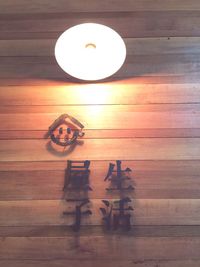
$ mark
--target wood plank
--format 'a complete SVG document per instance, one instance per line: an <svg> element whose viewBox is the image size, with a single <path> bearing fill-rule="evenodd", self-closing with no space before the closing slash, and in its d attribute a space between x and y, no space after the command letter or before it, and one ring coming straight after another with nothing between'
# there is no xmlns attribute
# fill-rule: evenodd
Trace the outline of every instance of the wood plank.
<svg viewBox="0 0 200 267"><path fill-rule="evenodd" d="M108 83L112 82L113 84L117 82L122 84L122 81L125 85L127 82L131 83L143 85L146 84L157 84L155 85L162 84L174 84L172 85L179 84L189 84L200 83L200 78L198 74L198 73L191 73L189 74L169 76L163 75L152 76L148 75L144 76L134 76L127 78L119 77L115 77L115 78L112 76L101 81L97 84ZM47 78L39 79L41 78L31 78L25 77L23 78L4 78L0 79L0 87L5 86L3 87L12 86L52 86L52 85L56 86L74 84L80 84L78 85L89 84L85 82L80 80L78 81L74 78Z"/></svg>
<svg viewBox="0 0 200 267"><path fill-rule="evenodd" d="M93 84L73 84L33 86L29 85L13 86L0 86L0 102L1 106L6 105L6 106L13 105L24 105L28 106L39 105L71 105L110 104L164 104L169 103L173 104L199 103L200 95L200 83L180 84L138 84L133 81L132 82L128 81Z"/></svg>
<svg viewBox="0 0 200 267"><path fill-rule="evenodd" d="M200 36L200 31L199 27L200 21L199 14L199 10L195 10L191 11L154 11L148 12L144 11L128 12L104 12L86 13L81 12L71 13L59 13L39 14L9 15L7 14L1 15L0 26L0 30L3 34L0 39L6 39L6 33L11 37L10 33L18 32L17 39L21 39L20 32L22 37L24 32L34 33L38 33L41 39L41 32L56 32L57 36L68 28L77 24L88 22L93 22L106 25L116 30L123 37L178 37L194 37ZM127 27L130 25L134 25L134 27ZM16 38L15 34L12 38Z"/></svg>
<svg viewBox="0 0 200 267"><path fill-rule="evenodd" d="M150 55L152 54L145 54L139 53L141 54L135 55L130 51L130 55L127 55L125 63L125 65L128 65L136 63L141 65L145 63L149 63L150 60L153 60L154 64L169 63L174 64L178 62L183 64L192 63L199 63L200 59L199 53L189 53L187 54L186 52L180 53L178 52L169 54L161 53ZM49 66L50 65L54 67L58 66L54 56L1 56L1 62L3 67L3 65L7 66L11 65L20 66L23 64L23 66L26 64L30 66L36 64ZM21 57L21 61L19 60Z"/></svg>
<svg viewBox="0 0 200 267"><path fill-rule="evenodd" d="M27 259L50 260L64 259L71 260L75 258L78 260L105 260L109 259L113 261L118 260L130 260L135 261L142 260L179 260L183 261L188 259L193 260L199 260L199 253L200 239L199 237L187 238L166 238L168 237L158 238L150 237L132 238L127 236L99 237L100 236L92 237L75 237L55 238L19 238L15 237L9 238L2 238L0 244L0 258L3 260L10 259L17 260Z"/></svg>
<svg viewBox="0 0 200 267"><path fill-rule="evenodd" d="M200 198L200 186L199 173L200 171L199 162L195 162L186 166L186 163L178 162L175 164L167 162L166 164L158 162L156 164L143 162L143 164L136 162L128 161L130 162L123 162L121 166L130 168L134 171L130 176L132 180L125 185L131 184L135 187L135 191L127 191L126 195L133 198L146 199L167 199L171 198L176 199L188 199L186 198L196 199ZM41 199L41 200L62 199L64 196L62 189L64 184L65 166L60 170L31 170L30 165L25 164L29 166L29 170L10 170L9 166L7 171L0 171L0 200ZM108 170L109 162L93 162L92 160L90 168L90 184L94 191L87 192L90 199L95 198L100 199L118 197L119 191L108 192L105 188L109 188L110 184L111 183L103 181ZM68 193L72 197L77 197L77 192ZM152 169L149 168L152 164Z"/></svg>
<svg viewBox="0 0 200 267"><path fill-rule="evenodd" d="M0 220L0 226L34 226L41 225L39 226L52 225L64 225L69 226L73 224L74 220L74 215L63 216L64 211L70 212L75 210L75 205L78 203L64 200L20 200L18 201L0 201L0 211L1 215ZM200 217L199 213L200 203L200 199L133 199L131 204L134 208L133 215L131 218L131 224L134 225L200 225ZM92 212L92 216L86 216L82 218L82 225L102 225L102 217L99 208L104 206L101 200L92 199L85 209L90 208Z"/></svg>
<svg viewBox="0 0 200 267"><path fill-rule="evenodd" d="M6 131L16 130L43 131L48 131L49 126L58 118L60 114L66 113L76 118L83 123L86 129L100 129L112 130L115 129L156 129L168 129L172 128L181 129L187 129L196 128L200 123L200 104L190 104L186 105L182 104L160 104L155 105L112 105L114 106L106 105L98 105L66 106L0 106L0 120L1 130ZM112 136L115 136L114 131Z"/></svg>
<svg viewBox="0 0 200 267"><path fill-rule="evenodd" d="M14 171L20 171L25 170L23 171L33 170L37 171L38 170L62 170L66 168L66 161L65 161L61 159L60 161L50 161L52 162L45 161L31 162L33 161L25 162L18 162L20 161L12 162L4 162L0 161L0 171L9 171L7 170ZM194 166L194 161L186 161L188 167L188 163L189 165L190 166ZM181 166L182 161L179 161L175 162L176 161L169 161L176 164L175 165L179 166L179 162ZM167 160L165 164L169 164ZM148 164L148 161L146 161L143 163L147 162ZM140 162L139 160L139 164L141 164Z"/></svg>
<svg viewBox="0 0 200 267"><path fill-rule="evenodd" d="M85 105L77 105L79 104L72 105L68 105L67 103L64 105L50 105L46 106L34 104L29 106L28 105L22 106L24 105L4 105L0 106L0 114L22 114L26 113L30 114L48 114L52 113L53 114L57 113L59 114L65 112L67 108L71 112L88 112L94 109L98 111L104 110L109 113L115 112L118 113L124 112L153 113L159 113L163 114L168 113L175 113L179 114L185 112L200 113L200 103L186 104L181 104L183 103L177 104L152 104L124 105L120 104L116 105L97 104Z"/></svg>
<svg viewBox="0 0 200 267"><path fill-rule="evenodd" d="M131 78L137 76L167 76L188 75L188 76L199 73L200 58L197 54L189 55L172 55L170 58L168 55L148 56L136 56L133 58L127 58L126 62L118 72L111 77L113 78ZM0 79L4 79L13 78L18 79L22 78L37 79L52 79L50 80L59 79L70 79L71 77L60 68L53 57L14 57L6 58L1 57L0 74Z"/></svg>
<svg viewBox="0 0 200 267"><path fill-rule="evenodd" d="M160 37L158 38L124 38L127 50L127 57L134 56L142 55L153 55L155 56L159 54L166 55L182 54L182 56L192 54L199 54L200 50L200 37L195 37L191 38L187 37ZM55 38L51 39L45 39L41 39L25 40L0 40L0 56L6 57L16 56L14 57L25 56L50 56L54 57Z"/></svg>
<svg viewBox="0 0 200 267"><path fill-rule="evenodd" d="M83 138L103 138L103 134L99 131L98 135L92 132L93 128L95 131L104 129L110 130L110 136L105 134L105 138L118 138L121 134L123 138L123 130L135 129L141 131L138 136L147 137L149 131L145 136L145 130L149 129L152 131L152 135L157 134L160 138L159 131L161 128L161 138L163 133L164 137L169 130L169 136L170 134L170 129L177 129L182 129L182 136L187 135L195 136L192 129L196 129L199 124L200 118L198 113L177 113L148 112L150 113L130 112L113 113L109 112L116 109L109 109L108 113L106 113L107 108L103 107L93 107L84 108L85 112L81 113L82 108L77 108L78 113L74 112L70 113L69 114L77 118L80 122L84 123L86 129L91 131L90 132L89 136ZM12 140L12 133L9 131L42 131L39 136L39 137L44 139L45 135L41 135L41 133L47 133L49 127L61 113L40 113L36 114L32 113L23 114L0 114L1 129L6 132L7 139L9 139L9 133ZM126 137L131 138L137 136L137 131L134 133L131 136L131 131ZM90 118L90 112L96 112L96 116ZM16 139L21 138L27 133L21 133L23 134ZM122 135L120 132L120 126L122 129ZM119 134L115 133L115 130L118 130ZM66 107L66 111L71 110ZM133 121L133 125L129 123ZM173 130L171 136L173 137ZM175 134L176 136L176 131L174 130ZM35 136L38 136L37 132ZM30 137L34 138L34 135ZM198 134L198 128L197 131L197 136ZM177 134L179 138L178 132ZM151 131L150 136L151 138Z"/></svg>
<svg viewBox="0 0 200 267"><path fill-rule="evenodd" d="M139 63L135 62L131 63L125 63L121 69L117 73L112 76L112 78L117 79L125 79L140 76L151 76L155 77L160 76L179 76L188 75L188 77L193 74L199 74L199 63L193 62L186 63L182 63L178 61L166 64L164 64L166 58L162 58L160 62L153 65L150 63L151 59L147 59L146 63ZM60 69L56 63L48 64L40 62L41 63L24 63L22 58L18 58L18 62L16 65L16 58L12 58L13 64L11 61L9 64L1 65L0 68L0 79L40 79L60 80L64 79L73 81L73 79L66 73Z"/></svg>
<svg viewBox="0 0 200 267"><path fill-rule="evenodd" d="M60 260L56 259L58 260L0 260L0 264L2 264L2 266L9 267L13 267L13 263L15 267L36 267L34 266L43 267L64 267L68 266L75 267L84 267L82 266L93 267L94 265L97 267L101 267L102 265L106 267L113 267L113 263L116 267L125 267L123 266L130 267L156 267L154 266L161 267L199 267L200 263L200 261L198 260L134 260L128 261L126 260L113 262L113 260L94 260L96 261L88 260Z"/></svg>
<svg viewBox="0 0 200 267"><path fill-rule="evenodd" d="M0 40L27 40L44 39L58 39L58 38L61 33L55 32L48 32L44 33L40 32L21 32L0 32Z"/></svg>
<svg viewBox="0 0 200 267"><path fill-rule="evenodd" d="M129 0L125 2L122 0L117 0L113 1L109 0L105 3L96 1L88 0L83 3L78 1L68 0L69 1L60 0L55 3L48 0L41 1L37 0L29 4L24 0L19 0L14 6L12 0L7 0L6 2L2 2L0 6L1 14L10 14L15 13L19 14L26 13L31 13L38 14L36 13L67 12L93 12L100 11L104 12L113 11L140 11L147 10L151 11L158 10L156 11L167 10L200 10L200 5L198 0L192 0L189 2L186 0L169 0L164 2L161 0L157 1L149 0L137 0L133 1Z"/></svg>
<svg viewBox="0 0 200 267"><path fill-rule="evenodd" d="M127 161L123 160L122 163L123 165L132 166L133 170L138 173L145 172L148 174L158 172L161 176L165 176L166 173L175 175L180 176L184 173L186 175L190 175L194 176L200 174L200 161L189 160L185 161L186 160L180 161L182 160L174 161L168 160L146 161L139 160L133 161L129 160ZM67 161L62 159L59 161L50 161L52 162L44 161L38 161L34 162L30 161L22 162L18 161L12 162L0 162L0 172L15 171L58 171L63 171L67 166ZM110 162L115 162L112 160L110 161L91 161L91 166L92 166L99 170L108 166Z"/></svg>
<svg viewBox="0 0 200 267"><path fill-rule="evenodd" d="M119 159L124 160L199 160L200 158L199 152L200 146L199 138L192 139L190 138L157 138L138 138L136 139L123 139L117 140L113 139L93 139L81 140L72 146L64 150L58 146L54 147L48 140L18 140L18 143L14 140L8 140L6 143L4 140L0 140L0 159L2 162L11 161L55 161L71 159L72 160L115 160ZM106 153L104 152L106 147Z"/></svg>
<svg viewBox="0 0 200 267"><path fill-rule="evenodd" d="M138 237L200 237L200 226L193 226L195 225L190 226L186 225L186 226L175 225L149 226L144 225L140 226L134 225L130 231L126 232L122 230L114 231L113 230L105 232L102 226L88 226L81 226L81 231L79 231L78 236L105 236L109 236L118 235L129 236L133 238ZM9 227L9 226L0 227L0 236L3 237L61 237L78 235L73 232L72 231L71 227L59 225L51 226L13 226Z"/></svg>
<svg viewBox="0 0 200 267"><path fill-rule="evenodd" d="M174 128L152 129L148 129L126 129L118 130L120 129L110 130L84 130L85 136L81 139L107 139L136 138L200 138L200 128ZM21 130L0 130L0 140L8 140L31 139L43 139L47 131L37 130L25 130L27 131Z"/></svg>

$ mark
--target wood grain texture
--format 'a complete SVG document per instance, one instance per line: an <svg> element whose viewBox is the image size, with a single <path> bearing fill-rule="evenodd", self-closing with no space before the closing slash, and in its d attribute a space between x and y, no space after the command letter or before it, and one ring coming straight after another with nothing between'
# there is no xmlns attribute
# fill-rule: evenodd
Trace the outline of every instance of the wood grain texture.
<svg viewBox="0 0 200 267"><path fill-rule="evenodd" d="M182 172L186 175L197 175L200 171L200 161L196 160L197 161L191 160L186 160L181 161L169 160L147 161L139 160L133 161L127 160L129 161L122 161L122 166L133 166L134 171L142 172L146 172L147 174L160 172L163 176L167 173L173 173L171 174L181 175ZM0 161L0 172L15 171L63 171L67 166L67 161L62 159L59 161L50 161L52 162L44 161L39 161L35 162L31 161L22 162L18 161L10 162L4 162ZM91 161L91 167L93 167L97 170L107 167L110 161L95 161ZM112 159L111 162L115 163Z"/></svg>
<svg viewBox="0 0 200 267"><path fill-rule="evenodd" d="M125 84L130 83L143 85L148 84L173 84L173 85L182 83L183 84L189 84L200 83L200 79L198 73L189 73L184 75L180 75L168 76L164 75L150 76L150 75L125 78L121 77L110 77L106 79L101 81L101 83L106 82L106 83L110 82L114 83L115 82L120 82L120 84L124 83ZM49 78L43 79L30 77L30 78L25 77L23 78L4 78L0 79L0 86L6 87L9 86L23 86L21 87L28 86L53 86L68 85L74 82L74 84L85 85L89 83L82 81L77 82L77 79L70 77L69 79L68 77L62 78ZM99 83L96 84L100 84L100 81Z"/></svg>
<svg viewBox="0 0 200 267"><path fill-rule="evenodd" d="M101 267L102 265L106 267L113 267L113 263L117 267L125 267L123 266L132 267L186 267L199 267L200 263L200 261L198 260L133 260L129 261L125 260L121 261L105 260L94 260L96 261L85 260L52 260L0 260L0 264L2 264L2 266L9 267L13 267L13 263L16 267L35 267L36 265L39 267L63 267L68 266L77 267L81 267L84 265L88 267L93 267L94 265L97 267Z"/></svg>
<svg viewBox="0 0 200 267"><path fill-rule="evenodd" d="M0 226L26 226L43 225L41 226L50 225L64 225L68 226L72 225L74 221L74 215L64 216L63 212L67 211L68 212L74 211L76 203L64 200L27 200L25 201L21 200L19 201L0 201L0 209L1 213L0 222ZM131 205L134 207L134 212L130 222L134 225L199 225L200 221L200 216L198 211L200 207L200 199L137 199L132 201ZM102 225L102 217L99 208L104 206L100 200L92 199L88 205L84 208L90 208L92 212L92 216L85 216L82 220L82 225Z"/></svg>
<svg viewBox="0 0 200 267"><path fill-rule="evenodd" d="M148 56L136 56L132 59L127 57L125 64L122 67L117 73L113 75L113 78L118 79L123 79L141 76L142 77L151 76L155 77L160 76L180 76L187 75L188 77L199 73L199 69L200 61L199 56L194 54L187 56L181 55L172 55L170 58L168 55ZM53 57L9 57L1 57L0 74L0 79L6 79L11 78L20 79L24 78L28 79L46 79L55 80L53 79L62 80L69 80L71 77L59 68Z"/></svg>
<svg viewBox="0 0 200 267"><path fill-rule="evenodd" d="M142 129L120 129L108 130L100 129L87 130L89 129L84 130L85 135L82 139L110 139L133 138L200 138L200 128L163 128L158 129L144 128ZM46 134L46 130L0 130L0 140L9 140L30 139L43 139Z"/></svg>
<svg viewBox="0 0 200 267"><path fill-rule="evenodd" d="M73 84L33 86L23 84L20 86L0 86L0 100L1 106L8 106L25 105L28 107L36 105L72 105L117 104L125 105L130 104L165 104L169 103L186 104L199 103L200 95L200 83L182 84L138 84L133 81L126 81L122 82L118 82L94 84L87 84L83 85L77 84Z"/></svg>
<svg viewBox="0 0 200 267"><path fill-rule="evenodd" d="M182 11L179 10L175 11L149 11L121 12L102 12L86 13L80 12L72 13L68 12L60 13L47 13L37 14L12 15L5 14L3 17L1 14L0 29L3 34L0 39L6 39L6 32L16 32L19 39L21 40L20 33L22 37L24 32L28 32L30 37L32 32L36 34L38 32L52 32L56 33L55 38L68 28L80 23L84 23L85 21L103 24L112 28L118 32L123 37L178 37L200 37L199 23L200 25L199 10L187 11ZM134 27L128 27L128 25L134 25ZM14 34L12 38L16 39ZM39 34L40 38L43 35Z"/></svg>
<svg viewBox="0 0 200 267"><path fill-rule="evenodd" d="M152 162L147 161L139 162L126 161L122 163L123 168L130 167L133 171L130 176L132 181L126 184L131 184L135 187L135 191L127 191L126 195L136 199L196 199L200 198L199 181L199 175L200 171L199 162L185 162L181 161L175 162L174 161L164 162L160 161ZM64 195L62 190L64 182L65 170L67 163L64 161L62 165L58 163L57 164L45 162L42 167L40 163L31 164L25 163L17 164L18 168L15 168L15 162L13 163L5 164L5 168L0 171L0 200L33 200L42 199L40 200L62 199ZM109 192L105 190L110 186L110 182L105 182L103 181L107 173L109 161L102 162L92 161L90 168L90 184L94 191L87 192L90 199L96 198L101 199L107 198L111 199L113 197L117 198L119 196L119 192L107 193ZM71 197L77 197L77 192L68 192Z"/></svg>
<svg viewBox="0 0 200 267"><path fill-rule="evenodd" d="M62 225L47 225L43 226L39 225L35 225L33 226L0 226L0 233L1 237L60 237L85 236L85 237L89 235L94 237L97 236L105 236L105 232L107 236L119 236L123 234L124 236L128 236L132 238L139 237L168 237L172 238L183 237L200 237L200 226L188 225L181 226L181 225L136 225L133 226L129 232L125 232L120 229L116 230L105 231L105 228L102 227L102 225L82 225L81 230L78 234L73 232L70 226Z"/></svg>
<svg viewBox="0 0 200 267"><path fill-rule="evenodd" d="M105 237L75 237L57 238L14 238L16 237L8 238L2 238L0 244L0 259L30 259L32 260L36 258L43 260L67 259L70 260L75 258L78 260L92 260L109 259L113 261L113 257L116 260L131 260L135 261L140 260L152 260L150 259L163 260L199 260L199 254L196 248L200 247L200 241L199 237L187 238L149 238L151 237L143 238L134 238L122 236Z"/></svg>
<svg viewBox="0 0 200 267"><path fill-rule="evenodd" d="M67 113L76 118L81 122L82 122L86 129L144 129L189 129L197 128L200 123L200 104L195 104L186 106L181 104L160 105L133 105L123 106L119 105L109 106L100 105L80 106L22 106L0 106L0 124L4 131L21 130L28 131L37 130L47 131L50 125L58 118L60 114ZM115 137L115 133L113 130L113 137Z"/></svg>
<svg viewBox="0 0 200 267"><path fill-rule="evenodd" d="M169 55L167 56L174 55L188 56L194 54L198 55L200 51L200 37L195 37L191 38L187 37L162 37L156 38L124 38L125 43L128 57L133 57L134 61L136 58L136 56L145 56ZM28 57L32 56L39 57L54 57L55 38L51 39L15 40L0 40L0 56L3 57L19 57L19 56L23 57L27 56Z"/></svg>
<svg viewBox="0 0 200 267"><path fill-rule="evenodd" d="M157 1L149 0L139 0L133 1L129 0L125 2L122 0L117 0L113 1L109 0L105 3L104 1L100 2L96 1L88 0L83 3L78 1L68 0L69 1L60 0L54 3L49 0L44 0L42 1L36 0L28 4L25 0L19 0L14 6L12 0L10 0L1 3L1 14L10 14L35 13L41 13L78 12L91 12L100 11L104 12L113 11L140 11L146 10L150 11L159 10L157 11L166 10L200 10L200 5L198 0L192 0L189 2L186 0L171 0L163 2L162 0Z"/></svg>
<svg viewBox="0 0 200 267"><path fill-rule="evenodd" d="M199 160L200 158L199 152L200 146L200 142L199 138L179 138L139 138L135 139L120 139L120 141L113 139L95 139L81 140L74 145L64 150L60 147L56 146L47 140L18 140L17 142L14 140L7 140L9 141L0 140L0 159L2 162L11 161L51 161L68 160L66 159L75 160L116 160L120 158L122 160ZM107 153L105 153L105 148L106 146Z"/></svg>

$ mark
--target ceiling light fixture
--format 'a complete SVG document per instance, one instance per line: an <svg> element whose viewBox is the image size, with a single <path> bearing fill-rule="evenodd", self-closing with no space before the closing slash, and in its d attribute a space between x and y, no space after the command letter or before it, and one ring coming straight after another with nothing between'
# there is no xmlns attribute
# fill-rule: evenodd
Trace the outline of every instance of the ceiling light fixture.
<svg viewBox="0 0 200 267"><path fill-rule="evenodd" d="M123 40L117 32L110 28L104 25L93 23L83 23L70 28L61 34L56 43L55 48L55 56L58 63L61 68L67 73L76 78L84 80L98 80L103 79L110 76L119 70L123 64L125 60L126 56L126 47Z"/></svg>

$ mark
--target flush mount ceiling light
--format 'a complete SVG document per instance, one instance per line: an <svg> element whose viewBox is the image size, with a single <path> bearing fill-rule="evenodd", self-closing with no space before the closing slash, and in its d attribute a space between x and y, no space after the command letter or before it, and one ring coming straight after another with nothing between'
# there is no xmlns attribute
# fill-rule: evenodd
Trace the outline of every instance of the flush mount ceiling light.
<svg viewBox="0 0 200 267"><path fill-rule="evenodd" d="M126 47L122 39L119 34L112 29L106 26L100 24L92 23L84 23L70 28L63 33L61 35L58 39L55 46L55 56L58 63L61 68L67 73L76 78L84 80L98 80L103 79L110 76L119 70L124 62L126 55Z"/></svg>

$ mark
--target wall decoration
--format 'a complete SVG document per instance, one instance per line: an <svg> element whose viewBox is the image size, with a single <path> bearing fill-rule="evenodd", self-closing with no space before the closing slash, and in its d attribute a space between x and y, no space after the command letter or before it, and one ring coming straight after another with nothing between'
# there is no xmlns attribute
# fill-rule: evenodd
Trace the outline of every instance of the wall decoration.
<svg viewBox="0 0 200 267"><path fill-rule="evenodd" d="M67 114L62 114L55 120L49 128L47 135L48 136L50 136L52 142L60 146L66 147L67 146L74 144L79 137L83 137L84 135L83 131L82 131L84 127L78 120L71 116Z"/></svg>
<svg viewBox="0 0 200 267"><path fill-rule="evenodd" d="M106 206L98 208L103 216L102 220L106 230L118 230L119 228L128 231L131 229L131 213L133 209L129 204L131 201L131 199L123 194L123 193L134 189L132 185L125 187L123 185L126 180L132 180L128 174L131 172L131 168L122 169L122 163L119 159L116 162L116 171L115 168L115 164L111 163L109 165L108 171L104 181L110 180L112 182L117 186L113 188L107 188L105 189L112 193L112 190L119 190L120 195L118 200L102 200L102 203ZM87 205L86 210L82 211L82 208L86 205L90 203L88 192L92 190L89 179L90 171L90 160L80 161L75 161L67 160L67 167L65 171L65 176L63 190L65 194L64 197L67 202L73 202L81 204L76 204L74 211L69 211L63 212L63 215L71 216L75 216L75 220L72 226L73 231L77 232L80 230L81 224L82 216L88 215L92 215L92 212ZM71 198L70 193L73 193Z"/></svg>
<svg viewBox="0 0 200 267"><path fill-rule="evenodd" d="M123 170L121 166L121 162L122 161L118 160L116 162L116 171L115 168L115 164L111 163L109 165L108 171L106 176L104 180L105 181L111 181L111 185L112 184L115 186L113 187L106 188L106 190L134 190L134 187L131 185L129 185L126 187L123 186L126 181L131 179L129 175L129 174L132 170L131 169L127 167L127 168Z"/></svg>
<svg viewBox="0 0 200 267"><path fill-rule="evenodd" d="M107 174L103 181L107 181L108 180L115 186L113 187L106 188L107 191L112 192L112 190L119 190L120 195L120 199L112 202L107 200L102 200L102 201L106 207L107 208L100 208L100 210L103 216L103 221L105 226L107 230L116 230L119 228L121 228L127 231L131 230L131 216L130 211L133 211L133 208L130 206L126 207L129 202L132 200L128 197L124 197L122 192L129 190L134 190L134 188L131 184L125 187L124 188L124 184L126 181L131 179L129 175L129 174L132 170L130 168L122 169L122 165L121 167L122 162L120 160L116 160L116 165L114 163L110 163L109 166ZM116 170L115 171L115 166L116 166ZM118 205L118 207L114 206Z"/></svg>
<svg viewBox="0 0 200 267"><path fill-rule="evenodd" d="M90 209L86 209L85 211L82 211L82 207L89 203L90 202L89 199L80 200L76 199L72 200L69 201L80 201L81 203L75 207L75 211L71 212L63 212L63 215L71 215L75 216L75 220L73 226L72 224L72 228L74 232L78 232L80 229L82 216L85 215L91 215L92 213Z"/></svg>
<svg viewBox="0 0 200 267"><path fill-rule="evenodd" d="M65 171L65 179L64 184L63 191L70 190L92 190L92 189L89 184L89 177L90 171L89 169L90 165L90 161L86 160L87 161L74 161L68 160L67 163L67 167Z"/></svg>
<svg viewBox="0 0 200 267"><path fill-rule="evenodd" d="M131 216L130 211L133 211L133 208L130 206L126 207L127 205L127 203L131 202L131 199L127 197L112 202L108 200L102 200L102 201L106 207L107 208L100 208L100 210L103 216L103 220L107 230L118 230L120 226L123 230L129 231L131 228ZM114 207L117 205L119 207Z"/></svg>
<svg viewBox="0 0 200 267"><path fill-rule="evenodd" d="M82 211L82 209L87 203L88 205L90 201L88 197L88 191L92 190L89 183L90 168L90 161L87 160L83 161L74 161L68 160L67 163L67 167L65 171L65 175L64 184L63 190L65 195L64 196L67 202L77 202L81 203L75 206L75 211L71 212L63 212L63 215L66 215L71 216L71 215L75 216L75 221L73 225L72 226L72 230L76 232L80 230L82 216L85 215L91 215L92 213L90 209L86 209L85 211ZM72 197L70 197L71 195L72 192Z"/></svg>

